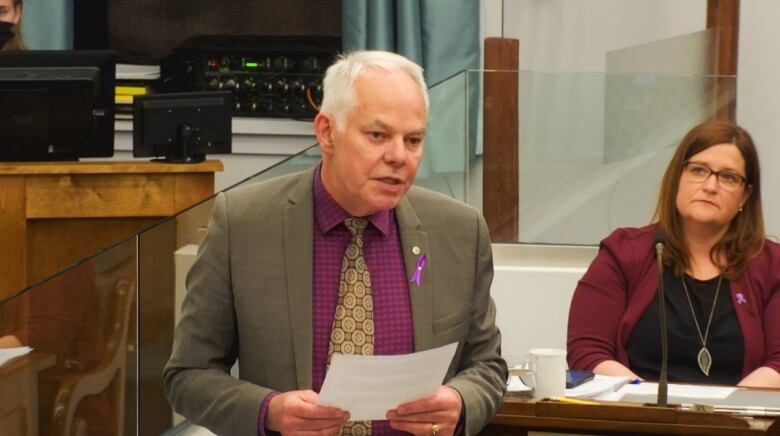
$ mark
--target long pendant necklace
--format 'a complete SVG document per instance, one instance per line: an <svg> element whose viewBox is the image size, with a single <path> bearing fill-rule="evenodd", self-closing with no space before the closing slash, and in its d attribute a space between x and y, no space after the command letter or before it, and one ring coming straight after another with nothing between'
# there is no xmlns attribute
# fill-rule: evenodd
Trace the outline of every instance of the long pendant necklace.
<svg viewBox="0 0 780 436"><path fill-rule="evenodd" d="M706 345L710 328L718 298L719 291L722 281L722 274L718 281L712 306L704 334L702 334L691 299L683 275L681 279L683 286L693 317L698 334L702 344L702 347L699 352L697 358L699 367L704 374L708 377L712 362L712 357Z"/></svg>

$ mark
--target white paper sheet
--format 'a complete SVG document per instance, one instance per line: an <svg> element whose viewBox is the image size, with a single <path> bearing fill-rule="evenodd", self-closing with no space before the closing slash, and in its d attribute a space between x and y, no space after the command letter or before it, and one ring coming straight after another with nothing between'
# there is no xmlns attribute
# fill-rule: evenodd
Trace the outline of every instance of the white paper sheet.
<svg viewBox="0 0 780 436"><path fill-rule="evenodd" d="M631 381L628 377L621 377L600 375L596 374L593 379L574 388L566 389L566 397L575 398L596 398L602 395L608 394L614 392Z"/></svg>
<svg viewBox="0 0 780 436"><path fill-rule="evenodd" d="M118 63L116 66L116 78L122 80L155 80L160 78L160 67L157 65L146 65L124 64Z"/></svg>
<svg viewBox="0 0 780 436"><path fill-rule="evenodd" d="M5 348L0 348L0 366L2 366L11 360L29 353L32 351L32 348L28 346L21 346L23 347Z"/></svg>
<svg viewBox="0 0 780 436"><path fill-rule="evenodd" d="M457 347L457 342L442 347L406 355L378 356L334 355L319 394L319 404L336 406L351 413L351 420L385 420L386 412L403 403L432 395L441 385Z"/></svg>
<svg viewBox="0 0 780 436"><path fill-rule="evenodd" d="M699 385L669 384L668 393L668 397L678 397L700 399L725 399L735 391L736 387L709 386ZM626 399L630 401L630 396L644 396L648 395L657 396L658 384L650 382L645 382L635 385L629 384L622 387L618 392L622 394L622 399Z"/></svg>

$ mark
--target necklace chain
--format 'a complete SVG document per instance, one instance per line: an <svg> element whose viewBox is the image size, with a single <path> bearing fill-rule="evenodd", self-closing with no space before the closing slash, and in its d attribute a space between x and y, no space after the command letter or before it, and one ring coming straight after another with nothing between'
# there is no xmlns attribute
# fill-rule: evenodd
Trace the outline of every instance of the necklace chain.
<svg viewBox="0 0 780 436"><path fill-rule="evenodd" d="M692 313L696 328L703 346L705 349L710 328L718 298L723 276L719 276L718 284L716 288L715 294L709 317L704 334L702 334L690 295L685 282L684 275L681 278L686 297Z"/></svg>

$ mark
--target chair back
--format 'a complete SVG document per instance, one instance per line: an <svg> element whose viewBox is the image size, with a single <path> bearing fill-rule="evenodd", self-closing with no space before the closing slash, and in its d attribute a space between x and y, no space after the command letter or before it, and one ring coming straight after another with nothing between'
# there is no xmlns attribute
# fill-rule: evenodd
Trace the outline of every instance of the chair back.
<svg viewBox="0 0 780 436"><path fill-rule="evenodd" d="M104 350L97 364L82 371L72 372L64 376L55 400L53 414L53 426L54 434L60 436L81 436L89 426L88 422L95 416L76 416L79 405L85 397L99 394L107 398L114 413L112 433L117 436L123 434L125 401L126 367L130 319L136 295L136 284L134 274L134 258L128 258L108 269L102 271L98 268L95 276L96 306L98 318L97 326L104 339Z"/></svg>

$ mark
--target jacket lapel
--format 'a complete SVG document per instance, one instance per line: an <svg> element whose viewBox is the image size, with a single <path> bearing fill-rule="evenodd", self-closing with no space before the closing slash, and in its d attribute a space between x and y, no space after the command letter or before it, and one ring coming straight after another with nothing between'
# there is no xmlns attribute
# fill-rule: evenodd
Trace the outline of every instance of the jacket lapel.
<svg viewBox="0 0 780 436"><path fill-rule="evenodd" d="M312 185L314 169L306 172L294 190L289 196L284 212L284 254L286 261L286 272L288 291L288 301L295 359L298 389L307 389L312 387L312 305L313 243L313 210Z"/></svg>
<svg viewBox="0 0 780 436"><path fill-rule="evenodd" d="M412 311L414 333L415 351L430 349L433 343L433 291L435 282L434 267L436 259L431 259L428 237L417 215L407 197L405 195L395 209L400 235L405 264L406 277L408 281L416 271L419 256L426 255L426 266L422 269L419 287L415 282L408 282Z"/></svg>

